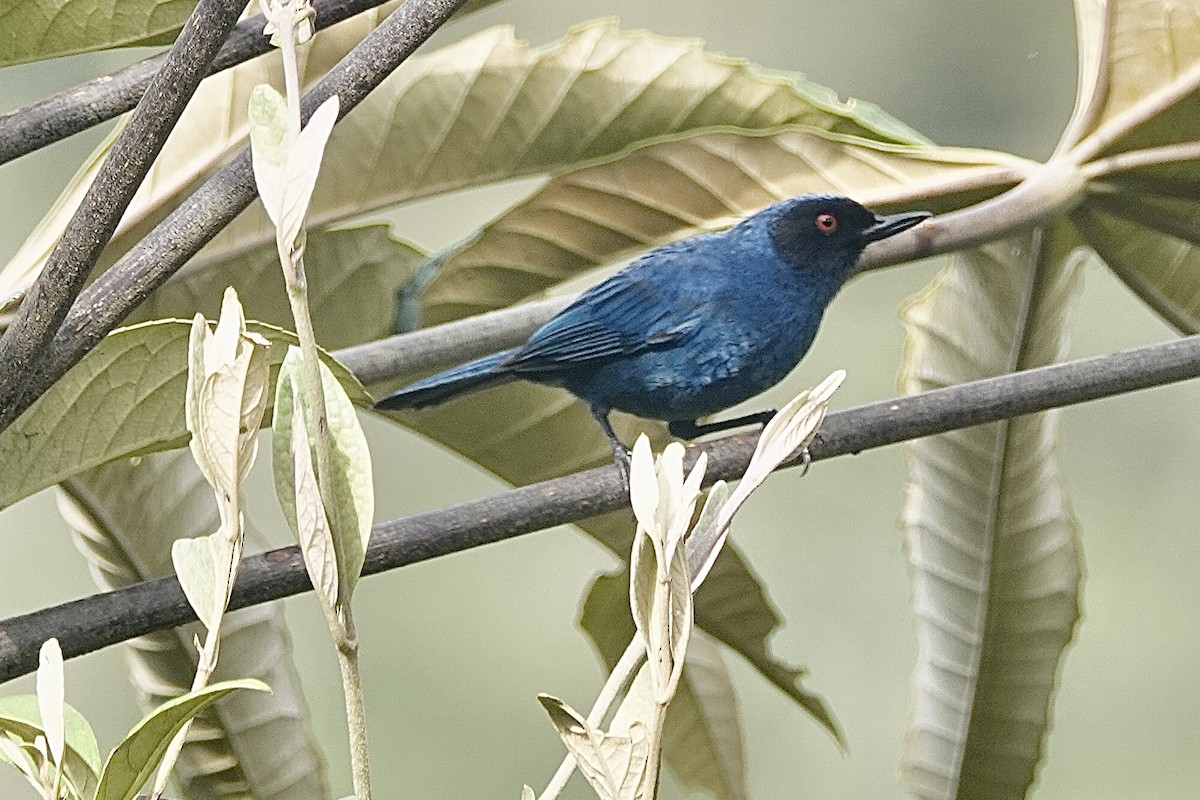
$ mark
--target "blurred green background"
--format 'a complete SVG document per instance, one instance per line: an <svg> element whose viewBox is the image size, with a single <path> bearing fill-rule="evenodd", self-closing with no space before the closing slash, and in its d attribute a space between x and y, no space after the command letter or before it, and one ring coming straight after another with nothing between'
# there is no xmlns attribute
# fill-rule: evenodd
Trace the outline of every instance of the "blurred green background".
<svg viewBox="0 0 1200 800"><path fill-rule="evenodd" d="M1200 593L1200 500L1193 461L1200 450L1200 384L1160 389L1071 409L1063 415L1063 456L1088 568L1082 628L1066 659L1044 766L1032 795L1038 798L1195 798L1200 786ZM560 745L533 696L543 690L587 707L604 677L597 658L575 624L583 591L594 573L614 567L612 556L573 529L561 528L374 578L360 585L358 604L378 797L518 797L522 782L542 787L560 758ZM905 478L901 447L818 464L806 478L791 470L770 480L743 512L733 533L788 622L773 643L779 655L810 668L809 687L825 695L846 732L850 752L842 753L814 723L734 655L727 655L743 710L751 797L901 797L896 771L915 645L907 604L906 563L895 524ZM1048 156L1071 110L1075 68L1073 14L1066 0L854 2L844 3L697 0L666 4L509 1L450 26L436 37L442 43L486 26L512 21L519 35L539 45L556 39L575 23L605 13L664 35L702 37L712 50L746 58L773 69L794 70L847 95L872 101L940 143L992 147L1035 158ZM937 263L877 272L852 284L835 303L811 355L769 402L778 402L839 366L851 376L834 403L842 408L892 395L904 335L894 310L933 276ZM94 591L47 491L1 513L0 615L12 616ZM364 420L373 447L380 519L481 496L504 488L490 476L395 427ZM0 258L7 260L99 137L94 131L0 168ZM287 602L299 665L338 797L350 789L335 661L315 602L303 596ZM1103 269L1090 268L1075 332L1073 356L1101 353L1174 336ZM529 181L412 206L393 218L397 233L433 250L454 241L537 185ZM93 720L105 750L138 719L116 648L68 663L68 699ZM130 52L0 70L0 111L16 107L143 55ZM267 463L259 463L247 515L278 544L287 539L273 496ZM2 796L33 796L14 776L0 775ZM569 796L591 796L577 777ZM3 688L10 692L31 690L24 679ZM669 782L664 797L683 795Z"/></svg>

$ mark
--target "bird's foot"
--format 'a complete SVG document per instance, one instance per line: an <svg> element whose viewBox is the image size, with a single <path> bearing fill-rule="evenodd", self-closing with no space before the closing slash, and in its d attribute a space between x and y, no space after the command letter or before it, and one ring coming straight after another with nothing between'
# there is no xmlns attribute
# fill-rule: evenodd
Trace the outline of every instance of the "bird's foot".
<svg viewBox="0 0 1200 800"><path fill-rule="evenodd" d="M631 487L631 452L618 442L613 445L613 449L614 463L620 476L625 493L628 494Z"/></svg>

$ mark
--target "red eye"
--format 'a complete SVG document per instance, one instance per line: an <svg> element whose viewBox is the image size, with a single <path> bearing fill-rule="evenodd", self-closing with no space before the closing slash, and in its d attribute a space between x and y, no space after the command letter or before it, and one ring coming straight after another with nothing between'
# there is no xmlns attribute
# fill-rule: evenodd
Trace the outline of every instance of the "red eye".
<svg viewBox="0 0 1200 800"><path fill-rule="evenodd" d="M823 233L830 234L837 230L838 225L838 221L836 217L829 213L823 213L816 216L814 223L817 229Z"/></svg>

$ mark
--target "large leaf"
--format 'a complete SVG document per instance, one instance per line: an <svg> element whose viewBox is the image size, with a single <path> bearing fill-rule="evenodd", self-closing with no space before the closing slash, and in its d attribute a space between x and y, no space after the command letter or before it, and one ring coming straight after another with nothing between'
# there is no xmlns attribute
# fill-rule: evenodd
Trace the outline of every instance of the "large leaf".
<svg viewBox="0 0 1200 800"><path fill-rule="evenodd" d="M175 773L188 796L318 800L328 797L323 759L313 738L304 697L293 663L292 645L280 602L228 612L222 624L222 640L215 680L237 677L254 677L272 687L272 693L242 693L221 699L194 721ZM170 539L202 535L218 528L219 516L212 492L185 448L135 459L124 459L86 471L62 483L58 504L100 589L114 589L171 573ZM145 712L190 689L195 670L194 634L202 633L197 623L131 640L125 654L139 703ZM248 528L246 536L253 544L257 534Z"/></svg>
<svg viewBox="0 0 1200 800"><path fill-rule="evenodd" d="M1078 597L1081 572L1076 533L1059 472L1057 413L1051 412L947 433L909 443L910 481L901 521L912 568L912 600L917 620L918 653L912 710L903 760L904 780L919 798L1023 798L1034 779L1048 730L1055 677L1079 616ZM1067 224L958 255L927 292L904 310L910 337L902 381L906 392L922 391L1055 362L1066 352L1068 319L1080 286L1075 234Z"/></svg>
<svg viewBox="0 0 1200 800"><path fill-rule="evenodd" d="M74 785L84 791L94 791L101 767L101 760L97 741L90 725L80 712L68 704L64 708L66 747L63 763L64 772ZM44 735L37 696L29 694L0 697L0 735L12 734L22 741L32 744L38 736Z"/></svg>
<svg viewBox="0 0 1200 800"><path fill-rule="evenodd" d="M680 686L668 710L664 732L664 756L667 764L682 783L693 789L705 790L722 800L735 800L746 797L744 749L736 699L729 676L716 645L702 633L694 632L691 638ZM580 624L592 640L607 667L613 668L636 633L629 609L629 571L601 575L594 582L584 603Z"/></svg>
<svg viewBox="0 0 1200 800"><path fill-rule="evenodd" d="M192 11L195 0L122 0L100 6L93 0L10 0L0 13L0 67L112 47L159 44L172 39Z"/></svg>
<svg viewBox="0 0 1200 800"><path fill-rule="evenodd" d="M770 76L742 62L705 53L699 42L619 31L611 21L582 26L549 48L536 49L516 40L510 27L493 28L425 56L409 59L336 127L326 152L324 170L310 207L309 223L317 228L375 209L449 190L560 169L612 155L654 137L714 126L767 129L790 122L879 140L911 143L921 141L917 134L868 103L839 101L833 92L797 77ZM281 84L276 59L256 59L204 82L124 216L105 257L110 259L124 251L245 140L248 93L259 83ZM20 288L36 273L78 202L64 202L13 259L0 282L0 297ZM242 215L191 261L196 268L273 241L274 232L260 206ZM320 34L314 47L303 49L302 81L309 82L353 44L361 29L338 26ZM95 172L89 171L66 191L77 195Z"/></svg>
<svg viewBox="0 0 1200 800"><path fill-rule="evenodd" d="M0 472L0 508L81 471L118 458L178 447L186 443L188 435L184 423L184 396L187 367L187 343L192 323L179 320L162 320L119 329L108 336L0 436L0 463L22 466ZM247 328L271 340L272 385L288 344L296 343L294 335L278 328L249 322ZM367 396L353 376L330 358L328 364L356 402L366 402Z"/></svg>
<svg viewBox="0 0 1200 800"><path fill-rule="evenodd" d="M1074 218L1083 237L1134 292L1172 324L1188 334L1200 331L1200 224L1200 9L1200 0L1110 0L1076 0L1080 47L1081 79L1076 110L1060 148L1064 157L1083 167L1095 193Z"/></svg>
<svg viewBox="0 0 1200 800"><path fill-rule="evenodd" d="M257 691L270 691L267 686L256 680L245 679L226 681L210 685L171 700L156 709L137 724L126 737L109 755L105 763L96 795L96 800L132 800L154 771L174 736L187 722L219 699L239 689L251 689Z"/></svg>
<svg viewBox="0 0 1200 800"><path fill-rule="evenodd" d="M407 282L425 255L410 244L390 237L387 226L375 225L361 227L308 233L305 250L309 300L317 342L329 350L381 338L390 332L394 315L393 299L396 289ZM215 319L225 286L233 286L243 304L248 318L289 329L294 325L277 251L273 243L203 271L191 270L167 282L133 313L133 321L169 317L188 319L198 312Z"/></svg>
<svg viewBox="0 0 1200 800"><path fill-rule="evenodd" d="M557 175L528 199L503 214L462 245L436 257L437 271L422 294L423 323L431 324L500 307L512 301L514 293L531 294L597 266L686 235L721 228L773 202L796 194L826 192L850 195L883 211L906 206L945 211L972 203L1008 188L1036 164L993 151L890 144L796 124L767 131L723 130L687 134L642 146L613 158Z"/></svg>
<svg viewBox="0 0 1200 800"><path fill-rule="evenodd" d="M1196 115L1200 108L1200 4L1193 0L1075 0L1080 58L1080 80L1075 111L1063 142L1088 158L1195 139Z"/></svg>

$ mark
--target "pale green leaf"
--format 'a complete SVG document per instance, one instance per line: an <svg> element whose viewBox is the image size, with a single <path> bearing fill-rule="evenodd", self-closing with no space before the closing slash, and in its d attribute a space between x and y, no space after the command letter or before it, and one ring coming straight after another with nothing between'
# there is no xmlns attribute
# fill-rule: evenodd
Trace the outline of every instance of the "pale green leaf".
<svg viewBox="0 0 1200 800"><path fill-rule="evenodd" d="M910 484L901 518L912 567L912 595L917 624L918 659L902 769L907 786L919 798L1024 798L1035 778L1049 724L1056 675L1079 616L1078 597L1081 573L1075 528L1059 473L1057 412L1048 412L917 440L909 444ZM1064 224L958 255L929 289L904 310L910 337L902 381L906 392L917 392L1052 363L1065 355L1069 315L1079 291L1079 256L1070 226Z"/></svg>
<svg viewBox="0 0 1200 800"><path fill-rule="evenodd" d="M10 0L0 10L0 67L106 48L169 42L192 12L195 0L119 0L101 7L92 0Z"/></svg>
<svg viewBox="0 0 1200 800"><path fill-rule="evenodd" d="M698 632L692 636L680 685L668 710L664 731L664 761L675 776L688 787L711 792L720 800L739 800L747 796L745 781L745 756L737 703L730 677L711 639ZM629 572L600 575L593 583L584 604L579 624L594 643L607 668L613 668L636 632L629 611L628 594ZM631 699L627 697L614 717L613 731L629 719L644 717L645 711L630 707ZM644 704L652 703L648 675L634 679L645 683Z"/></svg>
<svg viewBox="0 0 1200 800"><path fill-rule="evenodd" d="M254 676L272 687L272 693L236 693L221 700L195 719L173 775L189 797L240 798L252 796L261 800L325 800L330 796L325 783L325 761L315 743L294 662L282 601L231 611L222 620L222 645L214 680ZM60 487L59 506L100 588L108 590L171 574L170 539L195 536L215 529L220 523L212 492L185 448L107 464L71 478ZM138 706L144 712L190 689L195 670L194 636L202 632L197 623L132 639L124 648ZM250 548L261 549L265 544L248 525L244 533Z"/></svg>
<svg viewBox="0 0 1200 800"><path fill-rule="evenodd" d="M568 750L575 758L579 769L602 800L632 800L643 797L642 789L648 773L649 748L645 726L639 722L633 722L624 734L607 734L590 726L582 716L557 698L543 694L538 697Z"/></svg>
<svg viewBox="0 0 1200 800"><path fill-rule="evenodd" d="M1132 193L1087 204L1072 215L1072 219L1083 238L1130 288L1167 321L1184 333L1191 334L1200 332L1200 204L1194 200L1170 200Z"/></svg>
<svg viewBox="0 0 1200 800"><path fill-rule="evenodd" d="M292 428L289 447L292 460L296 525L296 532L308 574L315 590L320 592L329 607L334 607L338 599L338 563L334 543L314 469L305 418L296 384L292 383L291 387L293 403L290 423Z"/></svg>
<svg viewBox="0 0 1200 800"><path fill-rule="evenodd" d="M305 252L310 307L314 310L313 324L318 342L329 350L378 339L390 333L394 317L393 298L397 289L407 283L425 255L411 244L393 239L385 225L373 225L340 230L307 233ZM189 270L169 281L135 311L131 321L170 317L189 318L197 312L216 318L220 294L228 285L236 289L249 318L288 329L294 327L276 247L272 244L202 271Z"/></svg>
<svg viewBox="0 0 1200 800"><path fill-rule="evenodd" d="M1200 1L1166 2L1151 0L1076 0L1081 67L1079 95L1074 115L1059 149L1064 157L1080 165L1091 182L1091 193L1073 218L1082 236L1129 287L1169 322L1188 334L1200 331L1200 207L1197 200L1200 176Z"/></svg>
<svg viewBox="0 0 1200 800"><path fill-rule="evenodd" d="M220 682L169 701L161 706L136 725L119 745L114 749L105 762L95 800L132 800L154 771L175 734L190 720L218 699L238 689L248 689L269 692L270 688L258 680L245 679Z"/></svg>
<svg viewBox="0 0 1200 800"><path fill-rule="evenodd" d="M1074 160L1084 161L1119 152L1195 140L1200 99L1200 4L1193 0L1075 0L1081 70L1076 108L1060 149L1068 148Z"/></svg>
<svg viewBox="0 0 1200 800"><path fill-rule="evenodd" d="M248 107L249 135L250 139L254 177L260 199L269 218L277 227L282 216L283 197L288 157L288 113L286 99L269 84L260 84L251 91Z"/></svg>
<svg viewBox="0 0 1200 800"><path fill-rule="evenodd" d="M635 144L666 135L722 125L761 131L785 124L797 124L885 141L915 143L922 140L913 131L865 102L841 102L832 91L795 76L769 75L743 62L706 53L698 42L623 31L608 21L581 26L550 47L535 48L517 40L509 27L492 28L434 52L409 59L336 127L325 156L323 177L312 198L308 223L318 228L376 209L455 189L562 169L619 153ZM185 194L245 142L247 97L257 84L283 85L273 56L244 64L205 80L131 205L105 255L113 260L179 203ZM240 215L190 262L200 269L274 240L274 232L260 208ZM26 287L75 207L66 203L54 219L14 257L0 286ZM356 20L319 33L310 47L301 48L301 82L306 85L363 34Z"/></svg>
<svg viewBox="0 0 1200 800"><path fill-rule="evenodd" d="M211 635L216 635L217 622L221 616L228 602L237 563L241 554L240 538L230 541L226 532L222 529L214 533L194 538L181 538L174 541L171 548L171 559L181 586L192 608Z"/></svg>
<svg viewBox="0 0 1200 800"><path fill-rule="evenodd" d="M324 484L321 491L337 558L339 604L348 603L361 573L374 515L374 496L372 472L368 446L352 403L330 370L322 363L321 372L326 404L327 430L330 437L332 475L319 477ZM279 377L273 426L273 458L277 495L285 516L293 531L297 531L296 500L290 445L292 439L293 395L288 386L302 387L301 353L293 347L285 358Z"/></svg>
<svg viewBox="0 0 1200 800"><path fill-rule="evenodd" d="M524 785L522 791L521 800L536 800L536 796L532 788L528 785Z"/></svg>
<svg viewBox="0 0 1200 800"><path fill-rule="evenodd" d="M50 638L44 642L40 649L39 664L36 674L36 689L39 709L49 753L56 765L64 765L65 739L65 683L62 652L56 638Z"/></svg>
<svg viewBox="0 0 1200 800"><path fill-rule="evenodd" d="M65 749L64 772L74 785L84 791L91 791L96 786L101 766L101 759L96 738L90 725L80 712L70 705L64 703L64 729ZM0 739L10 734L22 742L31 743L39 736L45 736L38 698L34 693L0 697Z"/></svg>
<svg viewBox="0 0 1200 800"><path fill-rule="evenodd" d="M118 329L103 340L0 436L0 463L21 464L23 469L0 472L0 508L76 473L114 459L182 446L187 440L184 414L188 340L192 323L179 320L164 320ZM270 359L273 375L295 335L270 326L251 322L249 329L273 342ZM351 388L357 402L370 402L365 393L350 374L331 360L339 381Z"/></svg>
<svg viewBox="0 0 1200 800"><path fill-rule="evenodd" d="M844 193L881 210L916 207L942 211L964 206L1005 190L1036 165L1030 162L992 151L896 145L824 131L806 124L756 131L702 131L650 143L614 157L554 176L545 186L495 220L470 239L436 258L437 270L422 294L422 321L431 324L499 308L597 267L688 235L722 228L779 199L808 192Z"/></svg>

